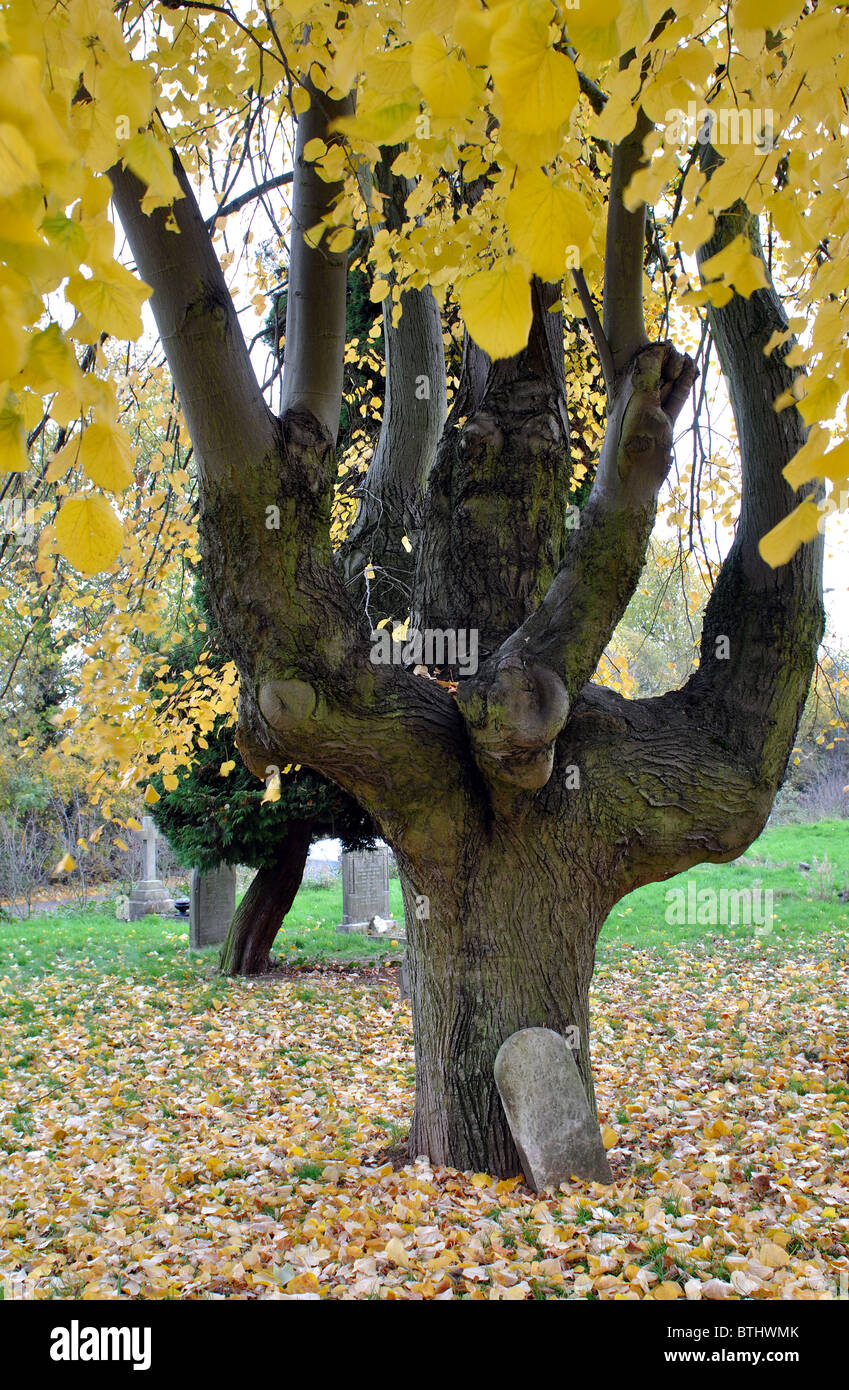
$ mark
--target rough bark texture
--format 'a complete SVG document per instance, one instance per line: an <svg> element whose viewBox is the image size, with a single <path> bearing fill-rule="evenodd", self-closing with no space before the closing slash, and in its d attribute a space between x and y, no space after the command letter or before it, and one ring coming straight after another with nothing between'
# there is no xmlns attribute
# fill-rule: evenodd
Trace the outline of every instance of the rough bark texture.
<svg viewBox="0 0 849 1390"><path fill-rule="evenodd" d="M624 209L624 188L640 157L643 117L613 156L601 352L608 363L609 425L593 491L574 532L564 524L570 463L557 316L547 314L550 290L534 285L534 330L527 350L509 362L491 364L470 345L458 408L446 428L424 500L413 609L418 626L478 628L486 661L454 694L402 667L372 663L367 615L351 595L330 546L336 360L323 362L318 342L308 342L320 411L301 398L277 422L261 401L221 273L187 183L175 210L181 236L166 231L164 212L142 217L137 180L113 170L118 209L145 280L198 456L204 565L211 604L242 676L239 745L249 767L298 761L333 778L370 812L399 858L406 896L418 1084L411 1148L437 1161L504 1174L519 1170L491 1072L496 1052L509 1033L528 1026L581 1029L579 1067L592 1100L587 999L597 933L614 903L637 885L742 853L763 827L791 750L822 632L820 540L803 548L791 563L773 572L760 559L756 543L798 500L780 473L805 436L795 408L776 414L771 403L792 377L781 356L763 357L763 344L786 319L772 287L711 313L735 414L743 466L743 501L737 535L706 613L699 671L680 691L634 702L587 683L637 581L671 453L673 425L693 378L692 364L668 343L647 344L639 295L645 215ZM319 255L300 273L312 301L339 296L339 267ZM333 195L295 178L296 222L312 225ZM719 219L710 255L745 227L757 250L756 226L742 207ZM308 132L326 132L328 116L316 97ZM430 914L419 920L411 894L427 895ZM280 530L265 526L269 503L281 509ZM313 198L309 217L298 215L299 200Z"/></svg>
<svg viewBox="0 0 849 1390"><path fill-rule="evenodd" d="M570 472L561 315L548 312L558 297L558 288L533 281L534 316L528 347L514 358L491 363L473 344L466 343L460 392L441 443L424 501L421 539L412 608L415 628L478 630L481 651L488 655L535 609L561 564L566 546Z"/></svg>
<svg viewBox="0 0 849 1390"><path fill-rule="evenodd" d="M431 288L407 290L401 297L401 318L395 323L391 299L384 300L385 388L383 417L375 452L359 491L360 501L357 516L339 556L350 595L365 611L372 626L388 616L401 620L409 614L415 563L415 550L421 525L420 500L436 456L436 451L446 418L445 364L440 313ZM409 180L390 172L396 148L385 153L376 171L376 186L382 197L385 226L395 230L402 225L404 202L410 187ZM368 565L375 576L369 581L364 577Z"/></svg>
<svg viewBox="0 0 849 1390"><path fill-rule="evenodd" d="M252 976L266 973L271 967L270 950L300 887L312 837L312 821L292 822L292 828L281 848L280 858L275 865L258 869L234 915L220 953L220 969L223 974Z"/></svg>

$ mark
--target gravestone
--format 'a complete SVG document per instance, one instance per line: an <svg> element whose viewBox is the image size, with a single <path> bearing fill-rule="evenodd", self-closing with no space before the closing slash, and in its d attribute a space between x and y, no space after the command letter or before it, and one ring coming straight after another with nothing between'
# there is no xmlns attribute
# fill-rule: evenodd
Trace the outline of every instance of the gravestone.
<svg viewBox="0 0 849 1390"><path fill-rule="evenodd" d="M141 834L144 848L144 876L142 880L134 884L129 897L128 910L128 920L134 921L153 913L165 915L172 913L174 905L164 884L157 878L156 865L156 847L157 833L155 825L150 815L143 818Z"/></svg>
<svg viewBox="0 0 849 1390"><path fill-rule="evenodd" d="M410 990L409 966L406 951L400 963L398 970L398 982L401 999L408 999L411 997Z"/></svg>
<svg viewBox="0 0 849 1390"><path fill-rule="evenodd" d="M130 899L126 894L120 894L115 901L115 916L118 921L130 921Z"/></svg>
<svg viewBox="0 0 849 1390"><path fill-rule="evenodd" d="M527 1028L513 1034L501 1045L494 1064L495 1079L508 1122L529 1185L537 1190L577 1177L610 1184L613 1180L598 1124L591 1112L571 1048L563 1036L546 1028Z"/></svg>
<svg viewBox="0 0 849 1390"><path fill-rule="evenodd" d="M387 847L379 847L373 850L344 852L342 858L343 918L336 931L343 932L357 931L397 935L397 924L391 916L389 902L389 851Z"/></svg>
<svg viewBox="0 0 849 1390"><path fill-rule="evenodd" d="M231 865L221 865L217 869L205 872L194 867L191 876L189 918L190 922L189 943L191 949L201 949L206 946L221 944L225 938L235 911L236 871Z"/></svg>

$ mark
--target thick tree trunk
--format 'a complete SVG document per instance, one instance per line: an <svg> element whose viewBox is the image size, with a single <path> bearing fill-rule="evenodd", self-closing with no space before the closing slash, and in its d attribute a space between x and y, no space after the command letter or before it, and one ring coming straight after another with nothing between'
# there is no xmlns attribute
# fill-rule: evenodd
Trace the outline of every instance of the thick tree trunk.
<svg viewBox="0 0 849 1390"><path fill-rule="evenodd" d="M296 820L292 825L277 863L271 867L258 869L234 915L221 951L220 972L227 975L259 975L271 970L270 950L284 919L292 904L300 886L312 836L313 822Z"/></svg>
<svg viewBox="0 0 849 1390"><path fill-rule="evenodd" d="M301 762L338 782L370 812L398 856L407 894L429 895L427 916L407 902L411 992L418 1074L411 1148L437 1162L503 1174L519 1173L519 1163L494 1084L493 1063L503 1040L528 1025L579 1031L578 1067L592 1105L587 999L597 932L614 903L632 889L703 861L723 862L742 854L763 826L792 747L821 632L821 539L774 572L758 556L758 539L799 500L780 474L805 437L801 416L770 405L792 383L793 371L764 345L787 321L773 287L710 311L739 433L743 478L741 525L705 616L701 668L685 688L653 700L631 700L587 684L638 580L661 486L671 466L674 425L692 383L695 367L666 343L648 344L641 310L645 210L626 207L625 188L641 160L645 118L612 154L602 328L590 314L608 385L608 430L590 497L574 530L566 513L570 468L559 316L547 313L557 293L534 282L534 323L528 347L509 362L488 364L467 350L460 404L444 434L424 499L412 609L414 627L479 629L482 666L453 693L407 668L374 661L369 623L343 581L329 538L343 346L345 267L338 259L299 245L298 232L330 212L334 193L301 158L306 136L324 138L336 112L314 91L308 119L299 123L287 352L283 418L275 421L262 398L223 275L184 172L175 166L186 196L174 204L175 236L166 209L141 213L142 186L128 170L111 170L119 214L145 280L199 461L202 555L213 611L241 677L239 745L247 765L262 777L269 763ZM297 888L283 869L272 890L256 879L241 911L266 915L265 954L283 915L281 881ZM757 224L742 207L718 219L712 252L744 230L758 254Z"/></svg>
<svg viewBox="0 0 849 1390"><path fill-rule="evenodd" d="M411 892L405 895L411 1001L416 1055L416 1102L409 1146L411 1157L425 1153L433 1162L505 1176L522 1175L521 1165L494 1080L493 1066L500 1046L512 1034L526 1027L545 1027L577 1040L575 1058L592 1112L596 1113L590 1058L588 993L593 970L595 943L607 909L577 859L564 865L548 835L536 821L531 828L498 827L478 854L460 892L428 898L429 916L419 921Z"/></svg>

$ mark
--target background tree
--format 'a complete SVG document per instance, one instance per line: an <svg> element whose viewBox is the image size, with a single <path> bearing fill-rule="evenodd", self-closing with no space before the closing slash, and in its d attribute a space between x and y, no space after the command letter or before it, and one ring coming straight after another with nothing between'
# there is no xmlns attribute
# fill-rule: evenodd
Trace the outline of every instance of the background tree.
<svg viewBox="0 0 849 1390"><path fill-rule="evenodd" d="M257 975L270 970L272 945L301 884L310 846L315 837L338 836L347 850L373 846L375 826L351 798L323 777L299 768L283 778L275 777L270 795L241 761L234 743L233 721L221 716L216 718L189 772L172 791L166 790L161 772L150 780L159 800L150 802L150 813L182 864L208 871L223 864L251 866L257 871L237 908L221 950L220 965L225 974ZM211 647L209 636L193 626L185 641L176 645L170 655L171 676L196 665L202 649ZM214 652L207 658L213 667L224 665L225 656Z"/></svg>
<svg viewBox="0 0 849 1390"><path fill-rule="evenodd" d="M837 7L747 0L560 7L543 0L485 9L475 0L411 0L407 5L306 3L245 17L226 8L129 6L122 12L134 62L112 13L69 2L62 10L12 5L14 53L39 53L52 104L29 82L14 148L21 207L47 248L40 262L12 249L14 310L32 325L29 292L54 289L63 255L78 340L138 334L143 289L113 261L99 179L104 169L161 337L196 455L202 563L212 610L240 679L239 746L249 767L299 762L335 780L372 815L397 855L405 890L430 899L426 924L407 913L418 1081L411 1150L465 1168L512 1174L519 1163L491 1073L500 1042L526 1025L580 1030L579 1068L592 1105L588 995L597 935L614 902L640 884L739 854L762 829L788 760L822 634L818 479L845 477L845 443L830 449L834 414L849 381L845 344L848 270L835 248L848 231L840 102L822 103L822 85L846 86ZM670 342L670 301L696 315L717 352L736 420L743 488L736 534L705 611L698 668L681 689L634 701L592 683L601 656L638 582L696 364ZM291 189L285 364L279 414L272 414L254 371L227 282L231 253L218 255L191 185L205 183L211 142L251 145L254 127L275 131L282 112L297 124L293 166L274 175ZM343 382L348 251L366 230L386 329L386 404L364 494L380 524L336 550L330 535ZM373 663L371 628L405 603L417 626L477 630L484 662L453 690L406 666ZM56 514L56 546L72 563L103 570L121 555L121 529L91 448L87 480ZM562 316L586 318L604 384L605 432L600 451L570 437ZM672 136L669 111L693 103L751 118L753 105L773 111L771 139L705 142L686 123ZM442 312L456 303L466 326L456 408L449 417ZM15 459L28 361L25 342L1 437ZM576 526L567 504L591 455L595 477ZM76 199L87 249L57 219ZM384 571L395 589L376 594L370 576ZM211 134L208 101L223 106ZM65 143L62 179L52 167ZM129 133L117 120L132 105Z"/></svg>

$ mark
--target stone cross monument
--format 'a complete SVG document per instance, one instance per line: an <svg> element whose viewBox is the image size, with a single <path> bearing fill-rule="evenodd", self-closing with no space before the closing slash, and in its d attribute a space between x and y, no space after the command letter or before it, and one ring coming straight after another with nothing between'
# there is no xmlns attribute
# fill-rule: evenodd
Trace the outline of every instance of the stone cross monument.
<svg viewBox="0 0 849 1390"><path fill-rule="evenodd" d="M129 921L138 920L146 915L157 913L164 915L174 912L174 904L164 884L158 880L156 870L156 828L151 816L144 816L141 834L144 847L144 876L142 880L134 884L129 899Z"/></svg>

